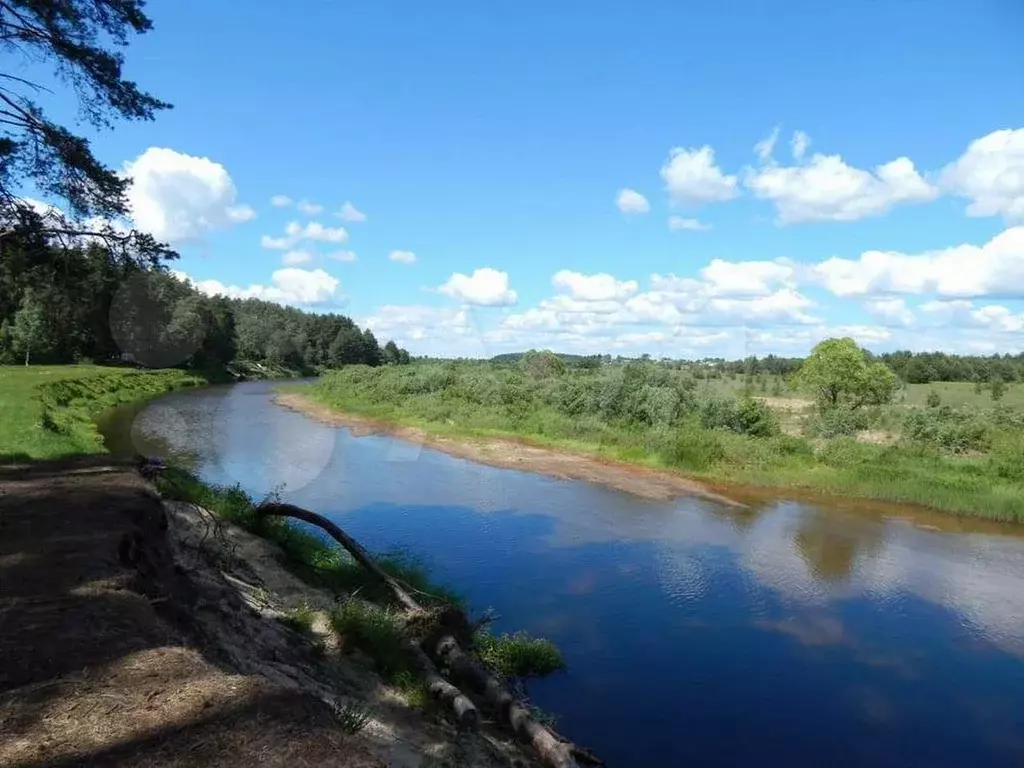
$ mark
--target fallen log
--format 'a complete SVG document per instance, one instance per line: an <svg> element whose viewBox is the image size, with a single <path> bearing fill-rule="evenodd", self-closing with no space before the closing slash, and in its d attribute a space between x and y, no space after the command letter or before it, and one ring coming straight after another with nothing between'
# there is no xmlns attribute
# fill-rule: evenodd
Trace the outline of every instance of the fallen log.
<svg viewBox="0 0 1024 768"><path fill-rule="evenodd" d="M469 685L491 705L500 718L516 734L531 744L547 765L553 768L578 768L577 755L587 764L601 764L592 754L558 737L532 715L484 665L466 653L452 635L446 634L432 644L431 653L449 668L455 676ZM290 504L272 502L255 507L260 514L292 517L316 526L325 531L350 553L354 559L391 591L397 601L411 612L421 614L425 611L396 580L377 566L372 557L359 543L335 524L320 515ZM430 692L449 703L460 719L476 721L477 713L475 706L453 685L442 678L428 655L415 641L410 639L408 647L414 658L424 672Z"/></svg>

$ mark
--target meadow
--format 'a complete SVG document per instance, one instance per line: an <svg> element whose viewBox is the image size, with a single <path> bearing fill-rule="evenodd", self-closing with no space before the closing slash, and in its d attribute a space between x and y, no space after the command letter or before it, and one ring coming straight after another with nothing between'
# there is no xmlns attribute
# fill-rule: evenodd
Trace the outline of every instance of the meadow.
<svg viewBox="0 0 1024 768"><path fill-rule="evenodd" d="M680 472L719 488L747 485L914 504L957 514L1016 521L1024 519L1024 413L1018 405L1021 385L1011 385L999 403L970 384L900 386L890 403L857 409L839 408L821 411L807 394L781 378L710 377L694 367L643 361L586 368L566 365L553 356L535 355L514 364L431 363L373 368L352 365L326 374L305 392L312 400L339 411L372 417L449 436L514 438L549 447Z"/></svg>

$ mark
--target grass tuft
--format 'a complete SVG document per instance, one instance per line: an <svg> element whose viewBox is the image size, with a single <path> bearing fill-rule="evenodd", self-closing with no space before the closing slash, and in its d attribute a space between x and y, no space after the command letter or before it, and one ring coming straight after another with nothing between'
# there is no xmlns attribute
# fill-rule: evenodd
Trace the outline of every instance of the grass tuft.
<svg viewBox="0 0 1024 768"><path fill-rule="evenodd" d="M524 632L495 636L485 631L479 631L474 638L476 652L482 660L502 677L521 679L547 676L565 668L565 661L556 645L547 639L536 638Z"/></svg>

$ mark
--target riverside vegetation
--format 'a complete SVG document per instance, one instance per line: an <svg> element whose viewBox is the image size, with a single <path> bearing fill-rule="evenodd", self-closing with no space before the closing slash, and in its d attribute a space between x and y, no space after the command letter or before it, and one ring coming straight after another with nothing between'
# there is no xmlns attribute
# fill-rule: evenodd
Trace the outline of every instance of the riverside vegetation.
<svg viewBox="0 0 1024 768"><path fill-rule="evenodd" d="M945 403L939 389L923 398L897 377L890 365L868 355L850 339L832 339L819 344L808 359L787 376L749 375L739 382L720 375L710 364L581 358L568 363L552 353L536 352L498 362L449 361L377 368L353 366L328 373L303 392L314 401L337 410L420 428L430 433L466 437L512 437L555 448L680 471L711 482L775 487L923 505L937 510L1000 520L1024 520L1024 411L1003 401L1017 400L1018 385L998 384L962 383L957 405Z"/></svg>

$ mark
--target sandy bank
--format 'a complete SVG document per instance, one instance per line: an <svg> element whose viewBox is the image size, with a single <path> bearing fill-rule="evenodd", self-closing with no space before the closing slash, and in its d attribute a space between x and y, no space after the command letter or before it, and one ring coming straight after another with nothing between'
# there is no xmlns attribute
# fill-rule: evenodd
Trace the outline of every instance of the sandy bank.
<svg viewBox="0 0 1024 768"><path fill-rule="evenodd" d="M355 435L384 434L408 441L461 458L497 467L532 472L560 479L580 480L602 485L649 499L666 500L682 496L695 496L732 506L746 506L716 493L701 483L674 473L591 456L546 448L507 438L454 438L432 435L420 429L335 411L296 392L276 395L276 403L327 424L349 428Z"/></svg>

